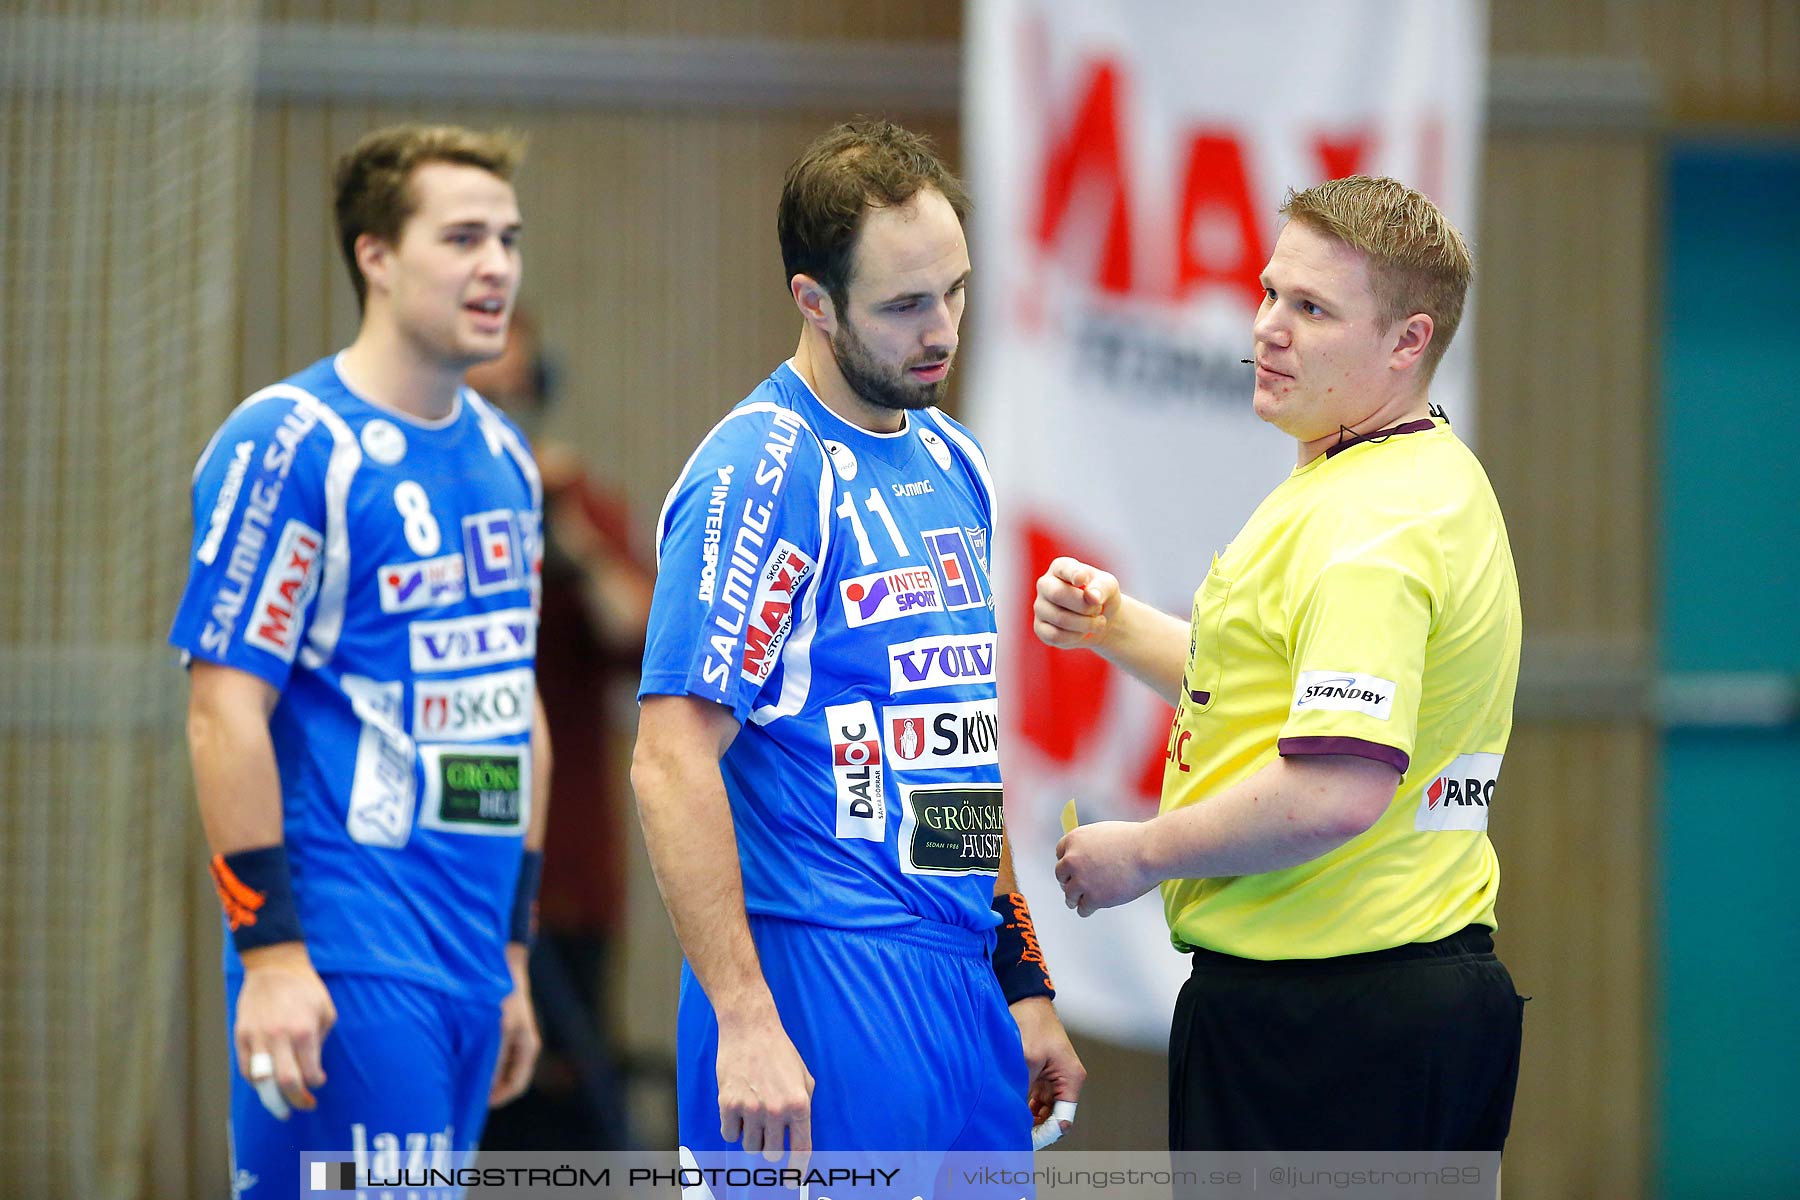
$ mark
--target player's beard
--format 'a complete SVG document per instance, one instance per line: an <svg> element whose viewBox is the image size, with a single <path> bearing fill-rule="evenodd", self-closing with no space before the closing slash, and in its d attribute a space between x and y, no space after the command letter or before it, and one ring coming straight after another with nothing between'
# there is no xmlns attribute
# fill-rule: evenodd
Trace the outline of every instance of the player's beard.
<svg viewBox="0 0 1800 1200"><path fill-rule="evenodd" d="M935 405L941 398L949 377L933 382L920 382L906 378L907 365L892 370L875 357L847 317L840 321L837 331L831 336L830 345L839 370L849 387L864 401L879 408L902 411L919 410Z"/></svg>

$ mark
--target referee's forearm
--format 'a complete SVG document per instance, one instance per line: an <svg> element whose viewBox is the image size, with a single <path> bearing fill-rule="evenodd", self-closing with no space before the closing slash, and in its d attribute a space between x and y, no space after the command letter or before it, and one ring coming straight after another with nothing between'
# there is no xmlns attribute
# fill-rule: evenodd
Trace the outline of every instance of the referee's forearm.
<svg viewBox="0 0 1800 1200"><path fill-rule="evenodd" d="M1121 594L1119 610L1098 650L1101 655L1145 684L1172 705L1178 701L1185 667L1189 628L1186 622L1175 616L1157 609L1127 594Z"/></svg>
<svg viewBox="0 0 1800 1200"><path fill-rule="evenodd" d="M1144 840L1147 867L1158 880L1208 878L1259 874L1291 867L1322 857L1370 829L1392 799L1398 778L1392 768L1366 760L1322 756L1312 760L1279 758L1247 779L1205 800L1161 815L1150 822Z"/></svg>

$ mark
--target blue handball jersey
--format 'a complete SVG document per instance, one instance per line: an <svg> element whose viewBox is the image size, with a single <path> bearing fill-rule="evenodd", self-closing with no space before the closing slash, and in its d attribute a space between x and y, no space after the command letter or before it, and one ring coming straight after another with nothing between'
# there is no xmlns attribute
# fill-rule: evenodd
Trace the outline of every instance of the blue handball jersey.
<svg viewBox="0 0 1800 1200"><path fill-rule="evenodd" d="M311 956L319 970L395 976L480 1000L502 996L512 987L503 954L529 814L541 486L524 438L504 416L465 388L451 416L428 424L376 407L350 390L328 358L244 401L215 435L196 468L193 491L195 526L189 579L169 640L188 655L253 673L280 691L269 725L282 788L284 831L299 912ZM228 937L225 969L242 969Z"/></svg>
<svg viewBox="0 0 1800 1200"><path fill-rule="evenodd" d="M984 457L969 433L934 409L912 413L896 435L873 434L840 419L819 401L786 363L709 433L671 491L659 523L657 576L640 695L691 695L729 707L744 726L720 762L738 840L747 911L845 928L894 926L922 918L983 931L997 923L991 907L1004 823L998 758L994 597L986 574L992 493Z"/></svg>

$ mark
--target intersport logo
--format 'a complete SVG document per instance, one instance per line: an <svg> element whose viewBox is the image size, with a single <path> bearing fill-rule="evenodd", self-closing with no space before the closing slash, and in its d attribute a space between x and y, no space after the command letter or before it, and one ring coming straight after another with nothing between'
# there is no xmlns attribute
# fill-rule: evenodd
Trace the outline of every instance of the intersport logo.
<svg viewBox="0 0 1800 1200"><path fill-rule="evenodd" d="M839 586L843 600L843 613L846 624L853 628L927 612L944 612L944 605L935 576L929 568L910 568L871 574L842 581Z"/></svg>

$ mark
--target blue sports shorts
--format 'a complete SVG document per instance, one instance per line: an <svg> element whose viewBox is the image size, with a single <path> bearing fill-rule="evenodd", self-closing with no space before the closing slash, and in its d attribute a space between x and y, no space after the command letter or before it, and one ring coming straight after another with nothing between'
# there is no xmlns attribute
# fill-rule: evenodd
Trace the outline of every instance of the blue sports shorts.
<svg viewBox="0 0 1800 1200"><path fill-rule="evenodd" d="M751 932L783 1026L815 1080L811 1114L815 1156L864 1151L875 1162L883 1152L908 1152L916 1165L923 1156L999 1154L1029 1165L1031 1136L1027 1069L1017 1027L992 971L990 934L923 920L907 926L846 930L752 914ZM764 1165L721 1136L716 1067L718 1025L714 1010L689 966L684 963L678 1014L678 1124L681 1144L703 1164Z"/></svg>
<svg viewBox="0 0 1800 1200"><path fill-rule="evenodd" d="M230 1112L233 1194L239 1200L286 1200L303 1195L300 1167L301 1152L354 1154L359 1166L392 1178L394 1171L461 1164L480 1139L500 1043L500 1013L497 1003L475 1001L388 977L332 974L323 977L337 1011L337 1022L322 1045L322 1065L328 1081L314 1092L319 1106L309 1113L295 1108L285 1122L272 1117L238 1068L231 1032L243 977L227 976L228 1047L232 1069Z"/></svg>

